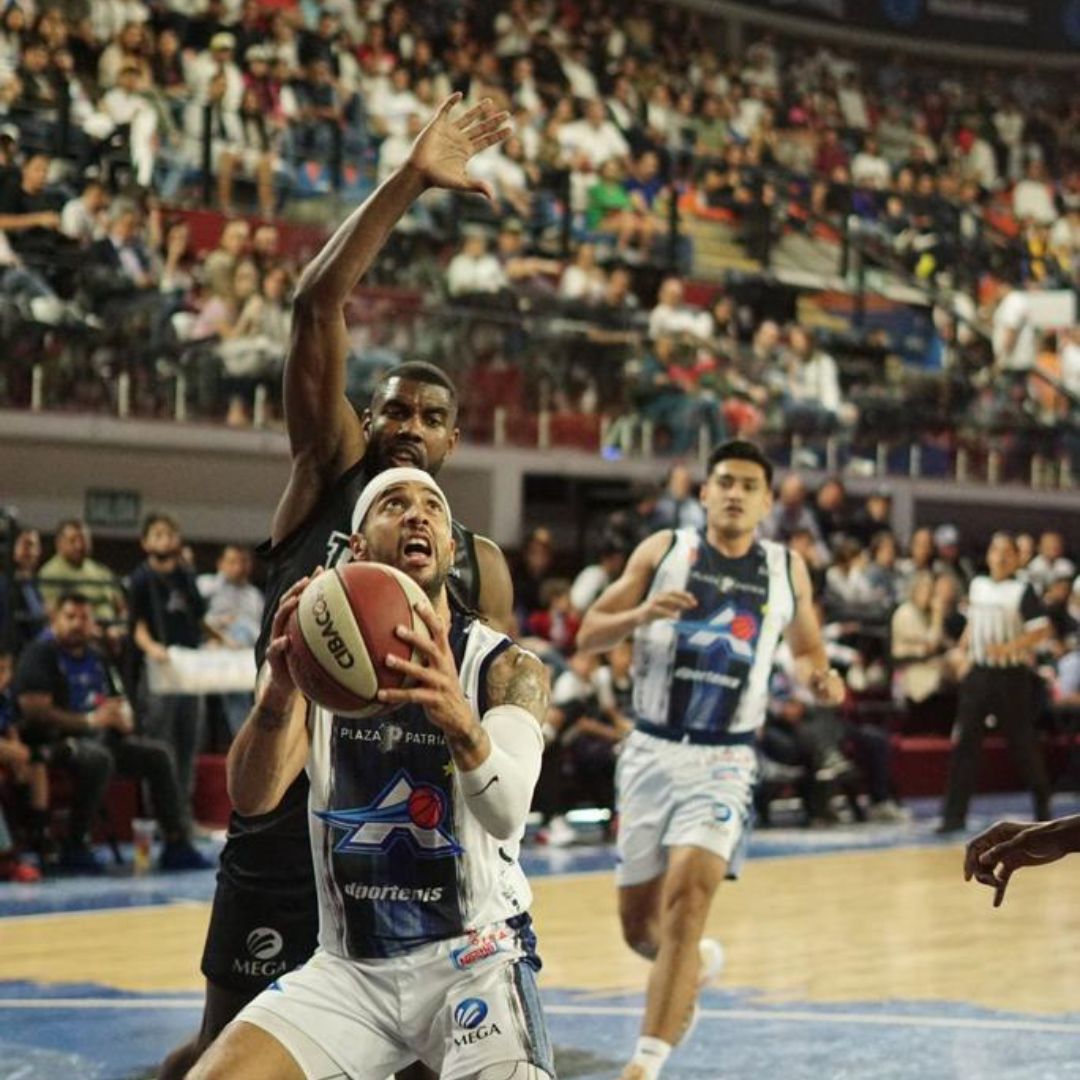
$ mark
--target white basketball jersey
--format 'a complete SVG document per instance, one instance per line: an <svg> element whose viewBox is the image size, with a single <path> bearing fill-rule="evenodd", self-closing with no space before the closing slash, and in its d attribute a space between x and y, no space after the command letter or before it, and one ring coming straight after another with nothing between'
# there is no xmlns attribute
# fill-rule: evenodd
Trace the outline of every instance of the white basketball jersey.
<svg viewBox="0 0 1080 1080"><path fill-rule="evenodd" d="M637 721L682 732L742 734L755 731L765 718L769 677L779 640L796 611L789 552L780 544L757 540L745 556L729 559L709 544L702 530L686 528L674 531L671 546L657 568L647 595L681 589L694 594L698 604L676 620L660 620L641 627L634 634L634 710Z"/></svg>
<svg viewBox="0 0 1080 1080"><path fill-rule="evenodd" d="M386 957L526 913L532 893L518 861L521 835L501 842L492 837L468 810L444 736L417 706L404 707L376 721L348 721L314 705L310 710L311 750L307 766L311 787L308 810L320 912L319 944L330 953L353 958ZM455 612L450 633L464 694L479 721L486 710L486 674L491 661L511 644L505 636Z"/></svg>

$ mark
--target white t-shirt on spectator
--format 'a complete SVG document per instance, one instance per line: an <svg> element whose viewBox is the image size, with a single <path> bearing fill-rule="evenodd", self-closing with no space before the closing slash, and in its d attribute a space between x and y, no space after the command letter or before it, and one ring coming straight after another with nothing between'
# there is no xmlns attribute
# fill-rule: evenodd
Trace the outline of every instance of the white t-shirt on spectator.
<svg viewBox="0 0 1080 1080"><path fill-rule="evenodd" d="M891 170L889 164L883 157L860 151L853 160L851 172L854 183L871 187L881 191L889 185L891 178Z"/></svg>
<svg viewBox="0 0 1080 1080"><path fill-rule="evenodd" d="M411 90L398 91L390 88L369 102L369 112L376 118L382 121L388 134L401 134L406 132L409 117L415 115L426 116L426 109Z"/></svg>
<svg viewBox="0 0 1080 1080"><path fill-rule="evenodd" d="M761 126L768 107L765 102L753 97L746 97L740 102L737 114L733 120L731 126L733 131L744 139L751 139Z"/></svg>
<svg viewBox="0 0 1080 1080"><path fill-rule="evenodd" d="M686 333L700 338L708 338L712 330L712 319L708 312L697 310L687 307L675 307L659 303L650 313L649 326L649 338L678 336Z"/></svg>
<svg viewBox="0 0 1080 1080"><path fill-rule="evenodd" d="M1016 184L1013 193L1013 211L1016 218L1021 221L1029 219L1041 224L1051 224L1058 216L1049 184L1040 181L1029 179L1022 179Z"/></svg>
<svg viewBox="0 0 1080 1080"><path fill-rule="evenodd" d="M563 72L567 79L572 95L577 98L584 100L590 100L598 97L598 89L595 78L592 73L587 67L571 57L563 57L560 61Z"/></svg>
<svg viewBox="0 0 1080 1080"><path fill-rule="evenodd" d="M447 269L447 287L451 296L457 296L473 293L494 293L506 286L507 280L501 265L493 254L487 253L475 258L462 252L454 256Z"/></svg>
<svg viewBox="0 0 1080 1080"><path fill-rule="evenodd" d="M404 163L408 156L413 142L413 137L406 133L402 133L387 136L379 146L377 170L377 180L380 184L389 177L392 172Z"/></svg>
<svg viewBox="0 0 1080 1080"><path fill-rule="evenodd" d="M595 170L606 162L614 158L626 158L629 154L629 145L614 123L605 120L597 129L585 119L566 124L559 130L557 138L564 153L573 157L584 153Z"/></svg>
<svg viewBox="0 0 1080 1080"><path fill-rule="evenodd" d="M992 337L995 362L1006 370L1021 371L1031 370L1036 364L1037 337L1035 328L1032 324L1029 297L1023 290L1014 289L1003 298L994 313L992 327ZM1008 331L1017 331L1017 338L1012 352L1006 356L1006 336Z"/></svg>
<svg viewBox="0 0 1080 1080"><path fill-rule="evenodd" d="M845 87L838 90L837 99L845 122L848 128L859 130L866 130L869 126L869 118L864 95L859 87Z"/></svg>
<svg viewBox="0 0 1080 1080"><path fill-rule="evenodd" d="M603 298L605 287L603 275L595 272L591 274L581 267L571 264L565 268L559 282L558 291L559 297L566 300L583 300L589 302L598 301Z"/></svg>
<svg viewBox="0 0 1080 1080"><path fill-rule="evenodd" d="M790 393L794 399L809 401L815 401L828 411L838 415L843 404L836 361L827 353L818 349L807 362L798 364L790 380Z"/></svg>
<svg viewBox="0 0 1080 1080"><path fill-rule="evenodd" d="M91 243L101 235L102 231L97 218L88 211L82 196L67 201L62 209L60 231L65 235L84 245Z"/></svg>

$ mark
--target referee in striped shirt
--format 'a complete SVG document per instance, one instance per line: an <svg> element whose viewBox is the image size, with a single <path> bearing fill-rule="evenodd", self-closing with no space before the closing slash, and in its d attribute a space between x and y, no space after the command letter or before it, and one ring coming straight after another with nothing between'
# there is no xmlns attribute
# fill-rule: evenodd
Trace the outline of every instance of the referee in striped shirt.
<svg viewBox="0 0 1080 1080"><path fill-rule="evenodd" d="M973 665L960 689L957 717L953 732L953 746L940 833L963 830L968 806L975 789L981 745L987 716L995 715L999 730L1005 734L1021 777L1034 796L1034 810L1037 821L1049 818L1050 785L1036 735L1036 694L1033 650L1052 633L1051 624L1031 585L1015 578L1019 563L1017 544L1010 534L1000 532L993 535L986 556L989 574L976 577L969 588L968 622L960 645L965 645Z"/></svg>

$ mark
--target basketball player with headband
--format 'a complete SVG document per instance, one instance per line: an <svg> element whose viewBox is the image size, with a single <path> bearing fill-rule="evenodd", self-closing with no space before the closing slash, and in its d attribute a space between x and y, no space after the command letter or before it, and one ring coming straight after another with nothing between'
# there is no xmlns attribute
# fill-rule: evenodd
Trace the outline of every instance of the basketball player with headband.
<svg viewBox="0 0 1080 1080"><path fill-rule="evenodd" d="M350 545L354 558L391 565L411 577L428 598L416 606L431 638L399 626L397 635L423 657L423 665L391 656L386 662L411 678L408 688L379 690L379 699L394 711L369 722L340 719L300 696L288 673L286 624L310 578L288 589L276 612L266 668L254 708L229 751L229 791L236 807L247 815L270 811L306 764L311 786L310 824L319 900L319 948L308 964L279 978L229 1025L190 1074L192 1080L295 1080L336 1077L379 1080L419 1058L444 1080L539 1080L556 1075L535 982L539 962L528 911L532 896L517 855L541 761L549 682L541 661L451 602L446 585L454 556L450 507L434 479L418 469L393 468L372 479L356 503Z"/></svg>
<svg viewBox="0 0 1080 1080"><path fill-rule="evenodd" d="M431 187L492 195L489 187L468 177L465 164L475 154L509 135L505 116L486 100L456 116L460 93L449 96L417 138L408 159L345 221L302 274L294 304L293 336L284 370L284 411L290 446L291 474L274 515L270 542L258 551L268 570L266 615L255 655L261 667L278 601L292 585L320 565L331 566L349 555L350 514L370 478L393 466L415 466L435 475L456 447L457 394L444 372L427 363L407 362L389 371L376 386L369 408L359 412L345 395L348 335L343 306L374 261L397 221L419 195ZM250 817L233 812L222 856L201 966L207 985L200 1031L164 1061L158 1080L181 1080L208 1045L236 1014L280 975L308 960L317 943L318 913L307 823L308 780L303 772L271 813ZM496 545L454 523L455 557L449 588L463 605L480 612L502 630L512 622L512 585L504 557ZM431 1076L419 1066L406 1074L414 1080Z"/></svg>

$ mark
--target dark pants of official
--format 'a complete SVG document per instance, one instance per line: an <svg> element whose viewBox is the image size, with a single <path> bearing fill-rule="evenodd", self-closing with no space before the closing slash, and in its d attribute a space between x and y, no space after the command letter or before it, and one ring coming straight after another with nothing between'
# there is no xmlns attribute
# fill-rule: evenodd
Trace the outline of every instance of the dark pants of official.
<svg viewBox="0 0 1080 1080"><path fill-rule="evenodd" d="M1005 735L1021 778L1034 796L1035 818L1046 819L1049 807L1050 787L1045 765L1036 735L1035 691L1034 676L1028 668L975 667L961 684L943 815L945 825L959 827L964 824L969 803L976 786L980 752L987 716L995 715L1000 733Z"/></svg>
<svg viewBox="0 0 1080 1080"><path fill-rule="evenodd" d="M181 799L174 760L170 748L161 741L131 734L102 741L91 737L74 737L66 739L53 749L52 762L71 774L74 789L69 814L69 840L77 845L85 842L104 799L109 783L115 773L147 783L157 818L167 840L177 840L185 837L185 827L182 815Z"/></svg>

